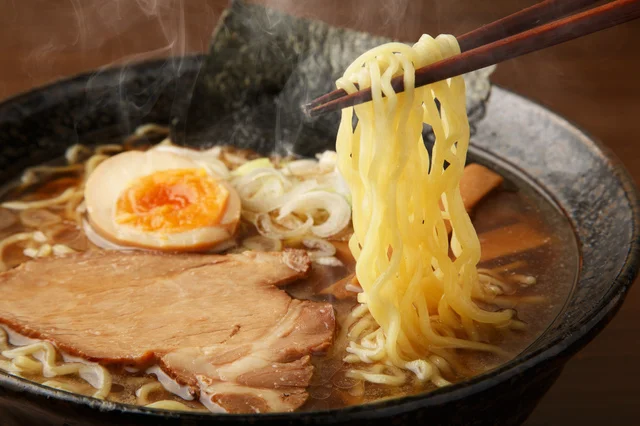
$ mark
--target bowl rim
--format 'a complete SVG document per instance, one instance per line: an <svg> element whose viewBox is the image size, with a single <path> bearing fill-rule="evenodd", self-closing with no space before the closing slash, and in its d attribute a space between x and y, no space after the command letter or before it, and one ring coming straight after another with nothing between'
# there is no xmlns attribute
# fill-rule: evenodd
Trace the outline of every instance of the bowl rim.
<svg viewBox="0 0 640 426"><path fill-rule="evenodd" d="M581 142L604 159L611 167L612 172L621 184L632 212L632 236L625 261L608 290L597 305L581 322L573 327L562 337L557 338L521 358L517 357L488 372L478 375L459 383L427 392L359 405L335 409L286 413L240 414L216 413L199 413L157 410L140 406L111 402L52 388L0 371L0 386L30 393L36 396L56 399L103 411L111 411L161 420L173 418L188 421L204 420L233 422L238 421L294 421L313 416L316 423L331 422L338 413L342 420L366 419L376 417L382 409L386 415L396 415L415 410L436 406L449 401L462 399L481 392L521 374L526 370L545 363L561 355L569 356L583 347L596 336L613 317L620 307L638 272L640 265L640 194L633 179L618 157L603 143L581 127L559 115L540 103L497 85L492 85L508 94L533 105L555 119L556 125L572 129L582 136ZM44 92L64 88L86 81L97 73L93 70L59 79L0 100L0 112L39 96ZM124 68L131 68L140 71L147 69L158 69L159 65L169 60L180 59L182 66L177 75L196 69L204 58L204 54L190 54L182 56L153 59L100 68L99 72L105 76L119 73Z"/></svg>

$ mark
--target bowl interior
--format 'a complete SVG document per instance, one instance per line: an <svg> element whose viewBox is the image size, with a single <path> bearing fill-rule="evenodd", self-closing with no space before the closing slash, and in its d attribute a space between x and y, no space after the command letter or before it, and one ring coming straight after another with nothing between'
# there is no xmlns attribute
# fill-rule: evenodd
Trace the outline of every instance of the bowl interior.
<svg viewBox="0 0 640 426"><path fill-rule="evenodd" d="M478 124L472 143L471 155L484 161L495 162L542 189L566 215L576 234L582 259L578 282L568 302L554 323L536 343L515 359L496 370L467 382L437 391L433 395L455 393L490 376L503 380L523 369L585 343L584 338L619 306L635 274L638 237L638 203L633 183L619 164L585 133L542 107L500 88L494 88L484 118ZM139 64L78 77L13 98L0 105L0 183L16 176L23 168L62 154L67 147L75 143L92 144L108 143L130 133L139 125L150 122L168 124L185 110L189 92L203 58L195 56ZM333 147L335 134L327 134L325 150ZM15 379L0 375L0 383ZM78 402L90 403L88 398L77 398ZM407 397L405 403L417 397Z"/></svg>

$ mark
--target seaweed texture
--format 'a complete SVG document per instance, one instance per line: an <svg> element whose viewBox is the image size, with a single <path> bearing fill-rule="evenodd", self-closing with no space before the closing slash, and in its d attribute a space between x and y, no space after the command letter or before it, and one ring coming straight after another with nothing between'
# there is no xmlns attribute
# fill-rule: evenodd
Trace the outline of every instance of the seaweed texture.
<svg viewBox="0 0 640 426"><path fill-rule="evenodd" d="M174 137L179 142L187 141L191 145L231 144L267 153L311 155L332 146L339 121L339 113L331 113L315 119L307 118L301 110L301 105L335 88L335 82L354 59L367 50L393 40L343 28L333 27L321 21L299 18L271 9L235 0L223 14L214 33L209 52L199 73L186 115L177 120L174 126ZM472 125L482 118L490 90L489 76L492 69L485 69L466 75L468 109Z"/></svg>

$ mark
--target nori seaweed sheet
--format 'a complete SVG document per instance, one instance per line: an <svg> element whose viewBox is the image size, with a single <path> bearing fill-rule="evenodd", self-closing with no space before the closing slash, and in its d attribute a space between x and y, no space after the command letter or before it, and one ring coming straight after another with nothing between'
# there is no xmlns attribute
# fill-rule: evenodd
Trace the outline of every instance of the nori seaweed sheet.
<svg viewBox="0 0 640 426"><path fill-rule="evenodd" d="M335 82L356 57L367 50L392 40L365 33L331 26L321 21L299 18L262 6L236 1L223 14L214 33L208 54L197 78L186 114L173 122L174 140L181 144L186 140L191 145L209 146L217 144L232 144L239 147L253 149L264 154L274 153L310 156L333 146L340 116L337 112L314 119L307 118L301 110L301 105L335 88ZM467 83L467 104L472 127L483 115L485 102L490 94L489 68L465 76Z"/></svg>

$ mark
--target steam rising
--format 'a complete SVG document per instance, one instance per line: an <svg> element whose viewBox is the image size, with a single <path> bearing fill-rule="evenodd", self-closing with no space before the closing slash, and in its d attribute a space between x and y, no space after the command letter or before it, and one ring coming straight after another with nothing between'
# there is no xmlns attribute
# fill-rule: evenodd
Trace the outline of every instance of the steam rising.
<svg viewBox="0 0 640 426"><path fill-rule="evenodd" d="M74 126L79 128L86 114L108 109L115 102L122 104L120 121L127 127L121 131L132 131L157 102L162 92L175 82L174 77L182 71L183 55L206 51L214 28L223 9L230 5L225 1L157 0L66 0L53 5L42 4L42 10L33 12L41 17L40 30L19 36L29 47L30 53L21 65L26 74L34 70L55 77L61 77L81 71L97 70L87 82L88 104L74 115ZM412 22L411 15L417 17L424 6L423 2L411 2L407 0L380 1L362 0L248 0L256 3L303 17L322 20L330 24L360 30L372 30L377 34L406 39L409 32L423 33ZM162 57L160 77L150 81L134 93L122 90L124 83L130 81L133 76L129 66L138 62ZM107 70L115 65L121 67L117 79L106 75ZM18 21L31 20L30 15L16 17ZM35 84L42 83L34 73Z"/></svg>
<svg viewBox="0 0 640 426"><path fill-rule="evenodd" d="M22 68L28 72L36 67L53 69L61 68L58 64L68 58L62 57L69 53L86 52L81 65L73 64L75 70L82 69L88 70L111 65L135 62L152 58L181 56L190 53L206 51L210 36L223 8L227 7L226 1L148 0L67 0L50 5L42 4L42 9L31 12L42 16L37 25L31 25L35 20L27 15L15 17L18 28L28 23L29 30L19 34L20 41L30 51ZM348 1L334 0L253 0L258 3L300 16L323 20L331 24L359 29L375 29L375 33L396 38L405 32L410 0L381 1L357 0Z"/></svg>
<svg viewBox="0 0 640 426"><path fill-rule="evenodd" d="M39 66L56 61L65 50L86 52L85 58L101 59L97 64L89 59L81 68L98 69L87 82L88 97L86 111L95 112L113 102L119 102L125 132L131 131L152 108L168 85L172 84L175 76L180 74L184 55L205 50L208 44L210 30L203 32L203 26L209 28L214 25L218 14L205 3L197 4L183 0L69 0L67 8L62 8L57 18L70 24L67 33L55 34L53 38L33 51L27 66ZM150 80L135 93L128 93L123 90L124 83L133 77L129 66L138 62L164 57L164 62L157 64L160 68L159 77ZM121 67L117 78L104 76L106 71L113 66Z"/></svg>
<svg viewBox="0 0 640 426"><path fill-rule="evenodd" d="M109 43L113 44L116 49L125 52L145 47L145 41L153 40L154 49L142 49L135 53L127 54L115 59L119 62L128 57L137 55L147 56L156 52L164 51L173 56L180 55L186 53L185 14L184 2L179 0L120 0L98 1L69 0L70 7L67 11L75 28L75 37L69 41L69 34L58 34L73 46L80 45L83 50L91 50L100 48ZM133 47L123 45L125 40L129 43L133 43ZM65 20L63 7L62 19ZM127 37L130 33L135 35L131 37Z"/></svg>

